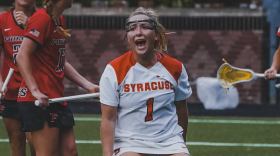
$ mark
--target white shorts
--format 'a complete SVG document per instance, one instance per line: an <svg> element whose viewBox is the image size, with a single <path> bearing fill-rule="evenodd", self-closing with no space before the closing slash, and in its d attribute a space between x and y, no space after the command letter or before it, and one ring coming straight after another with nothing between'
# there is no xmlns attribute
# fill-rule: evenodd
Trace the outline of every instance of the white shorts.
<svg viewBox="0 0 280 156"><path fill-rule="evenodd" d="M114 152L113 156L120 156L124 153L128 152L132 152L144 154L149 154L149 156L155 156L164 154L168 154L185 153L190 155L182 136L182 134L179 134L173 137L157 143L141 140L131 139L127 139L115 140L114 147Z"/></svg>

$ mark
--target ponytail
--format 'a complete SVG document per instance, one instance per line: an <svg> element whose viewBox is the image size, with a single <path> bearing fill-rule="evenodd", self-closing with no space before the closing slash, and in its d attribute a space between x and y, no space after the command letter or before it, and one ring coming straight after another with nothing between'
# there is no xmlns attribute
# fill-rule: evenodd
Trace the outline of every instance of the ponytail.
<svg viewBox="0 0 280 156"><path fill-rule="evenodd" d="M66 37L71 37L71 35L69 33L70 30L69 29L65 30L60 26L57 26L57 31L62 35Z"/></svg>
<svg viewBox="0 0 280 156"><path fill-rule="evenodd" d="M57 31L62 35L68 37L72 36L69 33L70 30L65 30L60 26L62 25L58 25L57 22L56 18L54 17L53 6L53 1L57 1L55 0L44 0L44 6L48 15L51 17L52 23L55 24L53 25L57 27Z"/></svg>

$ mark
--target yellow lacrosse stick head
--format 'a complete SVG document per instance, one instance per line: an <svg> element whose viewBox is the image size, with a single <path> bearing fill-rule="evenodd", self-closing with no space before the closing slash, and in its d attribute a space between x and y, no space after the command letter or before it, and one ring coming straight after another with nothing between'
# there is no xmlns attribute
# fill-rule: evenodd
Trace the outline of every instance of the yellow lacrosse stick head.
<svg viewBox="0 0 280 156"><path fill-rule="evenodd" d="M243 69L234 67L227 63L224 63L219 69L217 73L217 77L219 82L223 88L228 88L232 85L243 82L248 82L258 77L256 73L249 69Z"/></svg>

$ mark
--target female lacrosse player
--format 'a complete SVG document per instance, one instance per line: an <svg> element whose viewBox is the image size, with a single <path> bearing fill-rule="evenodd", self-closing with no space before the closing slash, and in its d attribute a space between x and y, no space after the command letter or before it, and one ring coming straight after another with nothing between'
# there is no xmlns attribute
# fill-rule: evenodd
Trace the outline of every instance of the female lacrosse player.
<svg viewBox="0 0 280 156"><path fill-rule="evenodd" d="M20 131L21 122L20 114L18 108L17 100L18 92L22 78L16 65L15 59L23 39L24 33L24 29L29 19L35 11L35 0L15 0L15 2L10 10L0 15L0 53L3 48L4 54L4 61L3 66L1 71L0 82L0 88L2 88L3 82L6 78L10 68L14 68L14 73L13 73L9 82L7 86L7 92L2 92L3 98L0 105L0 113L2 113L3 121L7 131L9 139L11 150L11 156L25 156L26 144L26 137L25 133ZM28 142L30 147L31 155L35 156L35 152L32 143L30 132L27 135Z"/></svg>
<svg viewBox="0 0 280 156"><path fill-rule="evenodd" d="M277 72L280 66L280 44L279 46L275 53L273 58L273 62L270 68L265 71L264 76L265 74L265 79L272 80L274 80L276 77ZM277 37L278 35L280 38L280 26L279 29L277 33Z"/></svg>
<svg viewBox="0 0 280 156"><path fill-rule="evenodd" d="M77 72L65 59L65 37L70 35L65 28L65 21L61 15L64 10L71 7L73 0L45 0L44 3L45 7L36 11L36 12L30 19L26 27L25 36L19 53L17 57L18 66L21 74L24 80L21 85L18 99L19 103L19 110L23 120L21 128L22 131L31 131L32 138L37 156L73 156L77 155L77 150L75 142L73 127L74 123L73 115L66 102L50 104L48 98L57 98L63 96L63 78L65 77L71 81L91 92L99 91L99 87L91 83L81 76ZM40 103L40 107L34 106L34 101L38 99Z"/></svg>
<svg viewBox="0 0 280 156"><path fill-rule="evenodd" d="M101 134L104 156L139 156L143 156L151 154L155 155L176 156L188 156L189 153L185 143L188 119L186 100L192 93L188 80L188 76L182 63L174 59L163 53L166 49L167 43L167 38L165 28L158 22L158 15L152 10L146 10L142 8L137 8L129 17L126 24L127 40L132 50L111 62L106 67L100 81L100 97L102 113Z"/></svg>

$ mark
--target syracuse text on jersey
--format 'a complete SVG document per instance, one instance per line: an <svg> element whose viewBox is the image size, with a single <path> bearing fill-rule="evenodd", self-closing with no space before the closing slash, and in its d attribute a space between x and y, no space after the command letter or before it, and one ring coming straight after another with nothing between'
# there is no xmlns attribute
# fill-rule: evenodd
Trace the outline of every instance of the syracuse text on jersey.
<svg viewBox="0 0 280 156"><path fill-rule="evenodd" d="M156 82L148 82L144 83L130 84L125 84L124 87L124 92L137 92L135 91L139 92L146 91L157 90L161 90L165 89L167 90L169 89L173 90L173 87L171 83L167 81L160 81Z"/></svg>

